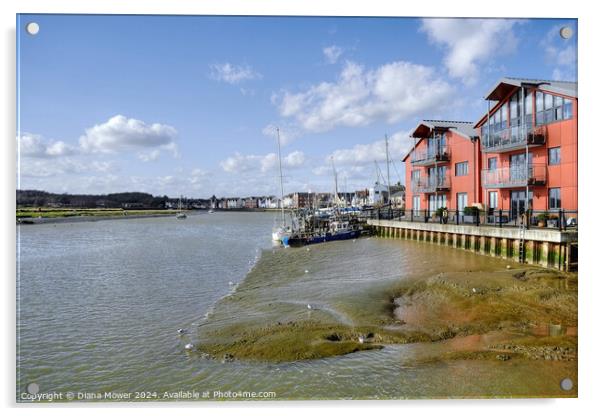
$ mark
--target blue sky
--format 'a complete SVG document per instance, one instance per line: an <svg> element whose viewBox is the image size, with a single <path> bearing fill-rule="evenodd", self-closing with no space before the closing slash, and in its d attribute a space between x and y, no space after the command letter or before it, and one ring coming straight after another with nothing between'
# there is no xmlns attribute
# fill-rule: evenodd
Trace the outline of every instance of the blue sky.
<svg viewBox="0 0 602 416"><path fill-rule="evenodd" d="M340 187L350 190L367 188L376 178L375 160L385 172L384 134L390 137L392 183L405 177L400 159L411 143L408 133L422 118L475 121L487 110L483 95L502 76L576 80L577 21L573 20L545 20L368 18L36 15L21 15L16 19L18 32L20 189L40 189L54 192L93 193L135 191L195 197L278 194L275 125L282 130L285 191L330 191L333 187L331 156L339 173ZM575 35L566 41L557 34L561 26L572 26ZM33 20L41 26L38 35L30 36L23 28Z"/></svg>

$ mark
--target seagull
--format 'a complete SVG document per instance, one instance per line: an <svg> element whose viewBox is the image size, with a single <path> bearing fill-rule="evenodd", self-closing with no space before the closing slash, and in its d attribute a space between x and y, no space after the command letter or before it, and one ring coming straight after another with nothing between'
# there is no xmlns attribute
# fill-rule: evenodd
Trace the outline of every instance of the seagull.
<svg viewBox="0 0 602 416"><path fill-rule="evenodd" d="M309 252L311 250L309 248L305 248L307 249L305 250Z"/></svg>
<svg viewBox="0 0 602 416"><path fill-rule="evenodd" d="M188 332L185 329L181 328L177 330L177 333L180 335L186 334Z"/></svg>
<svg viewBox="0 0 602 416"><path fill-rule="evenodd" d="M231 286L235 284L231 281L229 281L229 285Z"/></svg>
<svg viewBox="0 0 602 416"><path fill-rule="evenodd" d="M307 304L307 309L311 310L312 309L312 305L311 304Z"/></svg>
<svg viewBox="0 0 602 416"><path fill-rule="evenodd" d="M365 340L364 336L359 336L358 341L361 344L363 344Z"/></svg>
<svg viewBox="0 0 602 416"><path fill-rule="evenodd" d="M476 288L472 288L472 292L475 293L477 292Z"/></svg>
<svg viewBox="0 0 602 416"><path fill-rule="evenodd" d="M304 272L306 273L310 273L309 272L306 268Z"/></svg>
<svg viewBox="0 0 602 416"><path fill-rule="evenodd" d="M189 351L193 350L194 346L194 344L190 343L189 343L185 345L185 350Z"/></svg>

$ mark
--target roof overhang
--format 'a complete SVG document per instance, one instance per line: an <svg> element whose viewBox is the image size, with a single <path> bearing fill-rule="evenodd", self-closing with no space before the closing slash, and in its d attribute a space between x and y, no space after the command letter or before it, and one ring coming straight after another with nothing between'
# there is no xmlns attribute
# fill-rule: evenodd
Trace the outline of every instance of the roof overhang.
<svg viewBox="0 0 602 416"><path fill-rule="evenodd" d="M542 81L527 82L517 79L503 78L485 95L485 99L488 100L499 101L504 99L518 87L533 88L538 88L545 85L550 85L550 82Z"/></svg>

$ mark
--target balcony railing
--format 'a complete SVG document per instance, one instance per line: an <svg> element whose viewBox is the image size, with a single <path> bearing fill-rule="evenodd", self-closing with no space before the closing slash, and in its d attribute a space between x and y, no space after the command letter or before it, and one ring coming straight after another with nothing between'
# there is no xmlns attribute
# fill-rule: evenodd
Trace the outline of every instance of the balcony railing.
<svg viewBox="0 0 602 416"><path fill-rule="evenodd" d="M547 131L545 126L527 126L524 134L521 126L513 126L497 132L488 134L486 130L481 142L482 151L486 153L496 153L516 150L529 146L537 146L545 144L547 136Z"/></svg>
<svg viewBox="0 0 602 416"><path fill-rule="evenodd" d="M508 188L530 186L541 186L546 184L547 174L547 168L545 164L530 164L528 168L524 164L514 165L514 166L482 171L482 183L485 188Z"/></svg>
<svg viewBox="0 0 602 416"><path fill-rule="evenodd" d="M436 148L428 148L424 149L416 150L413 155L411 161L413 165L419 165L424 166L434 164L438 162L447 162L450 160L451 154L449 146L441 146Z"/></svg>
<svg viewBox="0 0 602 416"><path fill-rule="evenodd" d="M412 182L412 193L433 193L439 191L446 191L450 189L450 183L451 183L449 174L441 176L430 177L418 179Z"/></svg>

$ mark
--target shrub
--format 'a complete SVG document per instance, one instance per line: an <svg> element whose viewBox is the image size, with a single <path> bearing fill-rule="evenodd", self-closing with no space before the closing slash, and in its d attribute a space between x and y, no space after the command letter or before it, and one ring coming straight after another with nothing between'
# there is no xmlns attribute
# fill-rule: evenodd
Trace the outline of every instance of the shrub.
<svg viewBox="0 0 602 416"><path fill-rule="evenodd" d="M478 215L479 211L480 210L476 207L472 206L466 206L463 211L464 215L470 216L474 216Z"/></svg>

